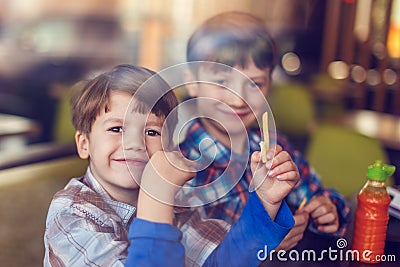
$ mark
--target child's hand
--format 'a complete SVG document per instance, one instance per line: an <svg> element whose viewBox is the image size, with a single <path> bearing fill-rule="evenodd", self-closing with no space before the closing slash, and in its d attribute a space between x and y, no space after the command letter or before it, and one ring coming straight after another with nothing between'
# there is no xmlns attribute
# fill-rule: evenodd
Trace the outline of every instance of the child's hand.
<svg viewBox="0 0 400 267"><path fill-rule="evenodd" d="M251 159L251 167L253 174L253 179L255 182L257 193L267 211L273 220L275 217L276 213L279 209L281 202L295 186L299 180L300 176L297 167L292 160L289 154L285 151L283 151L281 146L277 145L275 150L275 154L273 154L273 150L269 150L267 154L267 163L262 163L260 151L253 152ZM270 167L269 173L267 167ZM261 185L259 183L264 179Z"/></svg>
<svg viewBox="0 0 400 267"><path fill-rule="evenodd" d="M154 182L158 182L165 181L169 183L178 187L183 185L187 181L194 177L196 171L194 167L191 166L191 161L183 157L180 153L176 152L156 151L152 156L150 160L147 164L143 172L141 186L143 183L148 184L146 180L150 180ZM160 184L156 184L156 188L160 186Z"/></svg>
<svg viewBox="0 0 400 267"><path fill-rule="evenodd" d="M171 152L159 151L154 153L144 170L142 176L138 201L137 217L143 219L155 222L172 224L174 215L173 210L174 198L176 193L183 184L195 175L195 169L191 166L191 162L182 156L177 152Z"/></svg>
<svg viewBox="0 0 400 267"><path fill-rule="evenodd" d="M289 250L296 246L298 243L303 237L304 232L307 227L309 219L309 215L308 213L303 211L304 210L297 210L295 214L293 216L295 222L294 226L286 236L275 250L277 251L282 250L288 251Z"/></svg>
<svg viewBox="0 0 400 267"><path fill-rule="evenodd" d="M321 195L323 196L313 197L310 201L302 210L310 214L310 216L313 220L314 223L319 231L327 233L334 233L338 230L339 226L339 222L338 215L336 207L332 202L329 197Z"/></svg>

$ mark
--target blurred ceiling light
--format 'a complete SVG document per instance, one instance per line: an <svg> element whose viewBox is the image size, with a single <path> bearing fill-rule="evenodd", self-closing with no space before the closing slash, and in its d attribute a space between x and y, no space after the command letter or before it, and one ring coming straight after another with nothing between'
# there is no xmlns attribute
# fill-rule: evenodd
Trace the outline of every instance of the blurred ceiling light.
<svg viewBox="0 0 400 267"><path fill-rule="evenodd" d="M388 85L392 85L396 83L397 79L397 75L395 71L391 69L385 69L383 72L383 81Z"/></svg>
<svg viewBox="0 0 400 267"><path fill-rule="evenodd" d="M328 66L328 72L331 77L335 79L346 79L349 75L349 67L347 63L343 61L332 61Z"/></svg>
<svg viewBox="0 0 400 267"><path fill-rule="evenodd" d="M354 32L358 39L364 42L368 40L369 39L370 25L370 17L372 5L372 0L364 0L362 1L357 1L356 14L355 21Z"/></svg>
<svg viewBox="0 0 400 267"><path fill-rule="evenodd" d="M390 22L388 36L387 42L388 54L393 58L400 58L400 0L393 0L392 9L392 13L390 18Z"/></svg>
<svg viewBox="0 0 400 267"><path fill-rule="evenodd" d="M372 69L367 71L367 82L370 86L374 86L378 85L381 81L381 78L379 72L376 70Z"/></svg>
<svg viewBox="0 0 400 267"><path fill-rule="evenodd" d="M359 65L356 65L351 68L351 77L353 81L357 83L361 83L365 81L367 77L367 75L366 71L363 67Z"/></svg>
<svg viewBox="0 0 400 267"><path fill-rule="evenodd" d="M289 53L284 54L281 61L283 69L289 74L292 75L296 75L300 73L301 67L301 62L297 54L296 54L292 52L287 52Z"/></svg>
<svg viewBox="0 0 400 267"><path fill-rule="evenodd" d="M379 129L378 124L379 123L374 115L370 113L363 113L356 117L355 126L356 128L359 132L368 136L376 136L376 133L377 135Z"/></svg>

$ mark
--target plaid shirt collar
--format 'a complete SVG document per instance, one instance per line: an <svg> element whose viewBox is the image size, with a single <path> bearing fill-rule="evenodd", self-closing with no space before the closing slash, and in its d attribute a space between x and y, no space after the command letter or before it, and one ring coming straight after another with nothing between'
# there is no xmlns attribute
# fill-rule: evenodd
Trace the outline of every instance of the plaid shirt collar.
<svg viewBox="0 0 400 267"><path fill-rule="evenodd" d="M104 203L113 209L117 215L121 218L124 225L128 225L133 217L133 216L136 211L136 207L132 206L128 204L117 201L111 198L111 197L96 179L91 172L89 166L83 179L83 183L87 185L89 189L97 193L99 197L98 201L94 201L94 204L102 210L106 207L101 207Z"/></svg>

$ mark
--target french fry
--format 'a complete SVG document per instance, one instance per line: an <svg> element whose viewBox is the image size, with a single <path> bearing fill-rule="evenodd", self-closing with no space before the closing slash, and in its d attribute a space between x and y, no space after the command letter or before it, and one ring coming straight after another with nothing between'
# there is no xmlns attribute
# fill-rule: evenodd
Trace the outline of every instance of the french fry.
<svg viewBox="0 0 400 267"><path fill-rule="evenodd" d="M267 154L269 147L269 140L268 121L268 112L265 112L262 116L263 137L263 141L260 142L260 146L262 159L262 162L265 163L267 162Z"/></svg>
<svg viewBox="0 0 400 267"><path fill-rule="evenodd" d="M304 197L301 202L298 208L299 210L303 208L307 202L307 197Z"/></svg>
<svg viewBox="0 0 400 267"><path fill-rule="evenodd" d="M314 196L308 201L307 196L305 196L302 200L298 208L298 210L301 210L307 203L311 201L316 197Z"/></svg>

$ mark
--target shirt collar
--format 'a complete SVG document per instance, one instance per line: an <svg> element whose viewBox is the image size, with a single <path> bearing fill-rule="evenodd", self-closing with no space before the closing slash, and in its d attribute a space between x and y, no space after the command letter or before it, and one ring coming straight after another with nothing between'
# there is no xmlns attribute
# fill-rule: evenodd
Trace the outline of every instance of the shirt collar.
<svg viewBox="0 0 400 267"><path fill-rule="evenodd" d="M136 207L132 206L128 204L117 201L111 198L111 197L101 185L93 175L91 172L90 167L88 167L85 177L86 182L90 188L100 195L100 196L117 214L122 220L124 224L128 224L130 221L133 215L136 211Z"/></svg>

